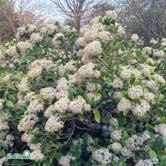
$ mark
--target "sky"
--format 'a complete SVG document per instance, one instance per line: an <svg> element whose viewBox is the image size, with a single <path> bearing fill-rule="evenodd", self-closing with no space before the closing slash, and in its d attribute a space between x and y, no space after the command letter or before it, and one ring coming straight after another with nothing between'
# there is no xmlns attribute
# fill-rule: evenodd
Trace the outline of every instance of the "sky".
<svg viewBox="0 0 166 166"><path fill-rule="evenodd" d="M62 13L58 12L54 4L50 0L17 0L16 3L15 8L17 12L20 8L20 3L23 1L24 1L26 5L23 6L24 10L31 11L38 15L42 15L44 18L45 22L48 22L52 20L56 20L62 22L64 21L64 15Z"/></svg>
<svg viewBox="0 0 166 166"><path fill-rule="evenodd" d="M26 2L24 6L25 9L28 10L35 12L38 15L42 15L44 17L44 21L47 22L54 20L56 20L62 23L63 23L65 19L65 15L57 11L56 7L53 2L50 1L52 0L17 0L16 6L16 10L18 9L21 1L22 1ZM105 0L105 1L113 3L115 3L119 0ZM38 3L39 5L36 7L35 7ZM40 5L41 5L41 7L37 7ZM97 0L93 0L95 1Z"/></svg>

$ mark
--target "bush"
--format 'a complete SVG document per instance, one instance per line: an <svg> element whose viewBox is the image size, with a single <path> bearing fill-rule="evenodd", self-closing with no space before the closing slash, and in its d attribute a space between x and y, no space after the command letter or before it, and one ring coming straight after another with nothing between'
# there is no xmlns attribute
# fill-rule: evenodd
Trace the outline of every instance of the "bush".
<svg viewBox="0 0 166 166"><path fill-rule="evenodd" d="M130 41L126 41L125 32L122 26L115 22L117 16L114 11L107 11L105 16L92 19L89 25L82 28L79 37L77 37L74 28L67 26L63 27L58 24L49 24L42 26L29 25L25 27L20 28L16 36L17 39L1 47L1 76L0 80L1 92L1 115L0 119L1 143L1 162L7 165L13 164L48 165L59 165L63 166L76 165L122 165L134 165L138 166L147 165L162 165L166 162L165 145L166 130L165 95L165 81L164 76L165 64L166 40L153 42L152 47L143 47L143 43L137 34L133 34Z"/></svg>

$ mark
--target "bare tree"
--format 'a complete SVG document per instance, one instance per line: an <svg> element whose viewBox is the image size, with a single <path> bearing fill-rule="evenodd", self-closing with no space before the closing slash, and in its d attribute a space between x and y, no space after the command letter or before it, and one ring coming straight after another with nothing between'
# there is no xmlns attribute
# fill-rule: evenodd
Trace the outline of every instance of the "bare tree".
<svg viewBox="0 0 166 166"><path fill-rule="evenodd" d="M72 19L73 21L74 19L74 24L77 31L79 32L80 28L81 20L85 12L88 11L98 4L102 3L104 1L102 0L51 0L56 6L58 10L67 16L67 17Z"/></svg>
<svg viewBox="0 0 166 166"><path fill-rule="evenodd" d="M153 38L161 38L165 36L166 36L166 1L164 0L117 0L118 3L116 3L116 9L118 6L120 18L119 16L119 21L127 27L127 31L131 33L136 33L140 35L142 37L144 37L145 43L148 44L152 37Z"/></svg>
<svg viewBox="0 0 166 166"><path fill-rule="evenodd" d="M40 23L45 21L50 13L53 13L52 7L49 1L31 0L15 0L17 1L17 5L15 5L15 9L17 13L20 25L21 26L30 23Z"/></svg>

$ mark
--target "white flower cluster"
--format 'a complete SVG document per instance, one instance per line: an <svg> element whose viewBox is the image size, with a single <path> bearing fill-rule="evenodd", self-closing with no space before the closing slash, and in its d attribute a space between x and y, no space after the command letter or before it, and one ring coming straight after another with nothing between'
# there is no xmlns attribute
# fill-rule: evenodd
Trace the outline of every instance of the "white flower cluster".
<svg viewBox="0 0 166 166"><path fill-rule="evenodd" d="M114 95L115 99L119 101L117 106L117 110L121 112L128 113L126 112L132 111L133 115L137 117L142 117L148 112L149 112L152 107L156 102L159 95L158 91L161 86L165 84L165 80L162 76L158 74L154 74L154 71L152 66L145 64L138 64L138 67L134 67L134 69L131 65L129 66L122 67L121 66L122 70L119 75L120 75L120 78L116 76L116 78L114 79L112 84L113 88L117 89L117 90ZM136 85L131 83L132 79L133 79L138 82L137 83ZM123 90L124 88L126 92L127 91L128 92L124 94ZM126 91L126 87L127 85L127 90ZM127 84L126 83L127 80Z"/></svg>
<svg viewBox="0 0 166 166"><path fill-rule="evenodd" d="M135 115L137 117L141 117L145 115L150 109L151 108L149 103L145 100L141 100L140 103L141 104L135 104L137 105L133 107L132 110L133 115Z"/></svg>
<svg viewBox="0 0 166 166"><path fill-rule="evenodd" d="M131 37L131 40L135 42L139 40L139 36L137 34L133 34Z"/></svg>
<svg viewBox="0 0 166 166"><path fill-rule="evenodd" d="M136 166L156 166L158 163L159 162L158 159L148 159L142 160L142 159L138 161L135 165Z"/></svg>
<svg viewBox="0 0 166 166"><path fill-rule="evenodd" d="M40 67L46 69L48 69L52 67L53 65L53 61L52 60L48 60L44 58L42 59L33 61L30 66L30 68L35 68Z"/></svg>
<svg viewBox="0 0 166 166"><path fill-rule="evenodd" d="M111 154L108 149L105 148L101 148L97 150L92 153L92 156L93 160L94 160L99 164L103 165L107 165L111 163L113 155L112 156L112 152Z"/></svg>
<svg viewBox="0 0 166 166"><path fill-rule="evenodd" d="M48 88L44 88L40 90L40 94L42 95L45 100L47 100L54 99L56 96L56 89L51 87L46 87Z"/></svg>
<svg viewBox="0 0 166 166"><path fill-rule="evenodd" d="M24 54L25 54L27 50L32 48L33 45L29 42L27 41L23 42L25 41L21 41L17 43L17 46L21 53Z"/></svg>
<svg viewBox="0 0 166 166"><path fill-rule="evenodd" d="M63 128L64 124L63 121L61 121L59 116L53 116L49 117L49 118L46 123L45 126L45 130L49 132L56 132Z"/></svg>
<svg viewBox="0 0 166 166"><path fill-rule="evenodd" d="M33 129L34 125L39 121L39 119L36 114L28 114L24 116L23 119L22 118L18 126L18 130L21 131L28 132Z"/></svg>
<svg viewBox="0 0 166 166"><path fill-rule="evenodd" d="M18 90L22 92L28 91L29 89L28 78L27 77L23 77L20 82L17 86Z"/></svg>
<svg viewBox="0 0 166 166"><path fill-rule="evenodd" d="M126 140L125 143L126 148L129 149L129 150L135 152L133 151L137 151L140 150L143 145L144 147L145 140L146 142L149 138L150 140L150 136L146 130L141 136L133 135Z"/></svg>
<svg viewBox="0 0 166 166"><path fill-rule="evenodd" d="M30 40L32 44L36 44L37 42L37 44L41 42L42 40L42 35L41 37L39 33L33 33L31 36Z"/></svg>
<svg viewBox="0 0 166 166"><path fill-rule="evenodd" d="M65 155L67 156L62 156L58 161L59 165L62 166L71 166L71 160L75 160L75 157L74 157L70 155Z"/></svg>
<svg viewBox="0 0 166 166"><path fill-rule="evenodd" d="M54 37L52 41L52 43L54 47L59 47L61 43L61 40L64 35L61 33L57 33Z"/></svg>
<svg viewBox="0 0 166 166"><path fill-rule="evenodd" d="M62 65L58 66L58 72L60 76L64 76L64 75L66 72L71 73L73 73L77 71L76 65L76 61L72 60L70 61L64 65Z"/></svg>
<svg viewBox="0 0 166 166"><path fill-rule="evenodd" d="M162 135L162 136L166 136L166 124L162 123L164 124L155 125L157 126L154 127L155 131L156 132Z"/></svg>
<svg viewBox="0 0 166 166"><path fill-rule="evenodd" d="M100 55L103 51L101 42L107 42L113 40L113 38L110 32L108 32L106 27L103 24L99 22L99 17L98 17L91 19L90 25L86 26L82 28L81 29L82 36L81 37L77 39L76 44L77 47L80 48L80 49L77 55L81 56L82 57L81 60L84 64L91 62L95 62L95 57ZM116 20L117 16L116 12L111 10L106 12L106 17L107 19Z"/></svg>
<svg viewBox="0 0 166 166"><path fill-rule="evenodd" d="M44 108L43 109L43 104L41 103L37 100L32 100L27 108L27 112L30 113L38 113L42 112Z"/></svg>
<svg viewBox="0 0 166 166"><path fill-rule="evenodd" d="M122 137L122 131L120 130L116 130L111 133L111 138L115 141L119 141Z"/></svg>
<svg viewBox="0 0 166 166"><path fill-rule="evenodd" d="M122 98L119 102L117 106L118 110L118 111L123 112L128 112L131 108L131 104L130 100L126 99L127 98Z"/></svg>
<svg viewBox="0 0 166 166"><path fill-rule="evenodd" d="M18 54L17 51L16 46L13 46L11 47L5 51L5 54L11 57L13 57L17 55Z"/></svg>

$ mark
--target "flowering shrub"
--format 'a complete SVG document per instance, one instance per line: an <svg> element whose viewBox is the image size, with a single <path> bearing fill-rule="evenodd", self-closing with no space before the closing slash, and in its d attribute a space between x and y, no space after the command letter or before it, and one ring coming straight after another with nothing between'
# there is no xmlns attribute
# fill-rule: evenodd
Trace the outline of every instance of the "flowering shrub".
<svg viewBox="0 0 166 166"><path fill-rule="evenodd" d="M110 165L128 166L132 165L141 166L158 165L163 166L166 161L166 142L165 83L165 65L166 41L164 38L160 41L152 40L152 47L144 47L143 42L137 34L133 34L130 40L126 39L125 29L116 22L117 15L115 11L108 11L105 16L92 19L90 23L81 29L80 36L76 36L75 30L71 27L67 26L63 27L58 24L48 24L41 26L28 25L18 29L15 40L2 46L0 53L1 75L0 82L1 92L0 109L1 111L0 122L1 163L8 165L12 164L49 165L73 166L76 165L101 165L105 166Z"/></svg>

